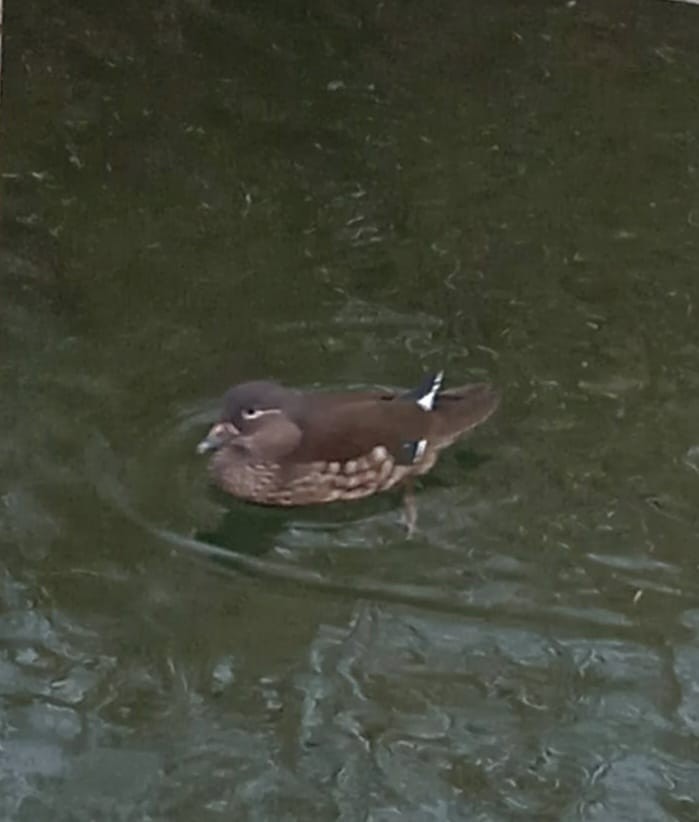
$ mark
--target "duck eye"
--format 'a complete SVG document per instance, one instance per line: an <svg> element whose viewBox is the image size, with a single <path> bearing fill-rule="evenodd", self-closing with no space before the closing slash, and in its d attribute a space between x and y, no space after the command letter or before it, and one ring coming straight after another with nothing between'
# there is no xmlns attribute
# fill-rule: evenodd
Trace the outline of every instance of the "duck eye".
<svg viewBox="0 0 699 822"><path fill-rule="evenodd" d="M258 410L252 408L242 409L241 416L245 419L253 419L259 416L262 412Z"/></svg>

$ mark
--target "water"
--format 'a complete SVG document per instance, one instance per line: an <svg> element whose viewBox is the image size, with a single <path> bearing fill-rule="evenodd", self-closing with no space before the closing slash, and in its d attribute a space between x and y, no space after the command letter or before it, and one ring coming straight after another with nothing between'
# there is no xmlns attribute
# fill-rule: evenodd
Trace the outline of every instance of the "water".
<svg viewBox="0 0 699 822"><path fill-rule="evenodd" d="M5 78L1 115L2 231L0 243L0 818L11 820L396 820L695 820L699 798L699 638L696 495L699 481L697 283L699 17L690 5L667 3L324 4L310 9L293 4L64 4L27 0L6 14ZM268 511L227 503L211 491L194 448L230 382L269 375L299 385L409 385L437 366L453 381L490 379L504 390L503 408L469 442L449 453L419 491L420 532L406 543L395 496L310 511Z"/></svg>

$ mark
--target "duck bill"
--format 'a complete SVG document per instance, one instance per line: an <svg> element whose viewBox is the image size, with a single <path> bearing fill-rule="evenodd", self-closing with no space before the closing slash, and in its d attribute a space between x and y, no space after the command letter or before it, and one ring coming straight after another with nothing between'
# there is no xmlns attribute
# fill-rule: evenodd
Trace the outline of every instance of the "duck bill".
<svg viewBox="0 0 699 822"><path fill-rule="evenodd" d="M231 423L218 423L212 427L204 439L199 442L196 447L196 453L201 455L213 452L219 449L229 440L240 433L238 429Z"/></svg>
<svg viewBox="0 0 699 822"><path fill-rule="evenodd" d="M218 450L223 443L217 438L208 435L198 443L196 447L196 454L203 455Z"/></svg>

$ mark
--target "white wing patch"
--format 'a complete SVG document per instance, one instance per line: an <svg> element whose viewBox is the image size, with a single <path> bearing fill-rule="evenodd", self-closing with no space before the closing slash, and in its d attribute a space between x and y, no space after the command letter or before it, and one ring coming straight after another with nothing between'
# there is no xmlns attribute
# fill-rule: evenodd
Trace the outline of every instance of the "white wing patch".
<svg viewBox="0 0 699 822"><path fill-rule="evenodd" d="M412 460L413 463L418 462L422 457L425 451L427 444L427 439L422 439L417 442L415 448L414 454Z"/></svg>
<svg viewBox="0 0 699 822"><path fill-rule="evenodd" d="M417 404L425 411L430 411L433 409L435 400L443 382L444 372L440 371L435 377L429 390L429 391L417 400ZM418 448L419 450L420 443L418 443ZM422 449L424 452L424 445Z"/></svg>

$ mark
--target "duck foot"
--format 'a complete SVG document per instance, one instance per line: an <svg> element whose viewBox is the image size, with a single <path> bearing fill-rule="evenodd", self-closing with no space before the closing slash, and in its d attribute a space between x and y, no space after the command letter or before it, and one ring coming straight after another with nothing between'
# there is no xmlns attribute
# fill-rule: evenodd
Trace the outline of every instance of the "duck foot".
<svg viewBox="0 0 699 822"><path fill-rule="evenodd" d="M403 522L406 528L408 539L412 538L415 533L417 524L417 504L412 480L407 480L405 484Z"/></svg>

